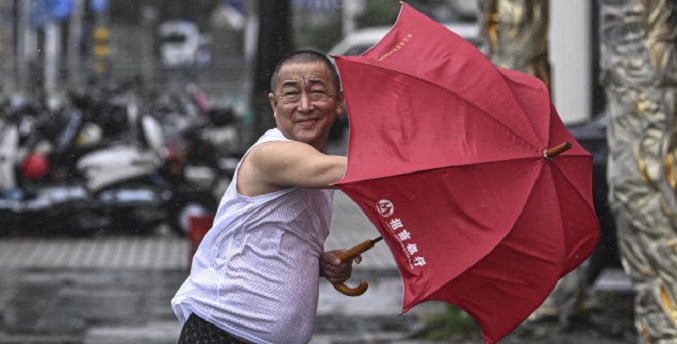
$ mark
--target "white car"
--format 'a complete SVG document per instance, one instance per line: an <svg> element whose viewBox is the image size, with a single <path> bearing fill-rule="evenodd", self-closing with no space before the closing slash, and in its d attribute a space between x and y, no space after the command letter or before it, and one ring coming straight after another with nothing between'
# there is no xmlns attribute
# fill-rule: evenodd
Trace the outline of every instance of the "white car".
<svg viewBox="0 0 677 344"><path fill-rule="evenodd" d="M198 26L194 22L178 21L170 21L162 24L159 28L159 33L161 41L160 48L162 63L165 67L176 68L189 67L195 65L199 46L200 48L201 38Z"/></svg>
<svg viewBox="0 0 677 344"><path fill-rule="evenodd" d="M346 36L338 43L330 49L329 54L347 56L359 55L365 52L380 40L392 28L387 26L381 27L370 27L354 31ZM479 27L477 23L455 23L443 25L465 39L476 47L481 48L483 42L480 36Z"/></svg>

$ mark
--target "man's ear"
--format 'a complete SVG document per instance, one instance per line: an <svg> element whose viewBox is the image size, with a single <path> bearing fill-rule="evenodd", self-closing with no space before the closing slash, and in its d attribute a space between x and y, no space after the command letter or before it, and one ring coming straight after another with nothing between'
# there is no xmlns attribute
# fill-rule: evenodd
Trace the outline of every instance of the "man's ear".
<svg viewBox="0 0 677 344"><path fill-rule="evenodd" d="M269 103L273 112L273 116L276 116L277 100L272 92L270 92L269 94L268 92L268 97Z"/></svg>
<svg viewBox="0 0 677 344"><path fill-rule="evenodd" d="M340 116L343 114L343 110L345 106L344 97L344 95L342 91L340 91L337 95L337 115Z"/></svg>

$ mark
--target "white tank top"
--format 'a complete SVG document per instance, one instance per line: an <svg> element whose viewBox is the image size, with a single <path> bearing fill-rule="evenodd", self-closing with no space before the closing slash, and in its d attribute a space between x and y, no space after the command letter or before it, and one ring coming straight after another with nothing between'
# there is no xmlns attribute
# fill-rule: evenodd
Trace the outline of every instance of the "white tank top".
<svg viewBox="0 0 677 344"><path fill-rule="evenodd" d="M213 225L201 243L192 261L191 273L171 302L174 312L182 323L193 313L238 337L257 343L283 344L308 343L313 332L318 300L319 280L319 258L324 249L324 242L328 235L332 212L333 190L290 188L257 197L247 197L236 192L239 164L234 176L220 203ZM261 143L273 141L288 141L278 129L270 129L247 152Z"/></svg>

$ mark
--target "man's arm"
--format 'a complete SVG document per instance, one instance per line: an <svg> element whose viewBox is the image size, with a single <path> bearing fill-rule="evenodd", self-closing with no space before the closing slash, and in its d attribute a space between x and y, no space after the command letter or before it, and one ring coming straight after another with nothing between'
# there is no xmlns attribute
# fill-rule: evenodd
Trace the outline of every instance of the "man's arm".
<svg viewBox="0 0 677 344"><path fill-rule="evenodd" d="M284 142L272 142L261 144L250 152L240 167L238 188L240 193L250 196L254 196L268 193L289 187L320 188L329 188L345 174L347 163L346 157L321 153L308 144L294 141L286 141Z"/></svg>

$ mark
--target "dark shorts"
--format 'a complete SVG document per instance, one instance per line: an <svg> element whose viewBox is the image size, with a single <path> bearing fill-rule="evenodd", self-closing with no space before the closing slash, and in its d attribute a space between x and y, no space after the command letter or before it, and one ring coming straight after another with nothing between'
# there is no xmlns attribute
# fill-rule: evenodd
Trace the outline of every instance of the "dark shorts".
<svg viewBox="0 0 677 344"><path fill-rule="evenodd" d="M238 338L223 330L194 314L191 314L184 325L181 332L178 344L250 344L250 343Z"/></svg>

